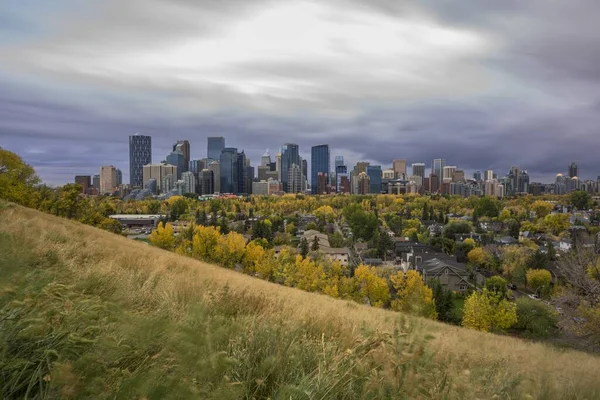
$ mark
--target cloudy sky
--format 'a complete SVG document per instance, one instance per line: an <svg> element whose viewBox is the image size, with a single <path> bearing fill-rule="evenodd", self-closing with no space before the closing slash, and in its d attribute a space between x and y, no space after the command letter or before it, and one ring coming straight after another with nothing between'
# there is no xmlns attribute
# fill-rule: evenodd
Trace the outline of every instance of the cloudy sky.
<svg viewBox="0 0 600 400"><path fill-rule="evenodd" d="M504 175L513 164L528 170L533 180L550 181L572 161L579 163L583 179L600 175L600 2L596 0L563 1L553 0L424 0L417 3L388 0L269 1L265 0L108 0L83 2L76 0L8 0L0 2L0 146L19 153L49 184L71 182L76 174L97 174L101 165L112 164L122 169L128 183L128 136L136 132L153 136L153 162L162 161L176 139L189 139L193 158L206 157L206 136L225 136L227 145L244 149L256 165L267 147L273 156L284 142L297 142L306 158L312 145L329 143L333 155L343 155L350 166L363 159L387 167L395 157L429 164L438 157L469 172L491 168Z"/></svg>

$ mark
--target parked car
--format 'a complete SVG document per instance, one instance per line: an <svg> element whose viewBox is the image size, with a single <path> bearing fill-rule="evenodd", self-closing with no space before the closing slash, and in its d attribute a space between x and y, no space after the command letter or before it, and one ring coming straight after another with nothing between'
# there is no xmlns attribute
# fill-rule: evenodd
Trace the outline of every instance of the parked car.
<svg viewBox="0 0 600 400"><path fill-rule="evenodd" d="M539 296L536 294L531 294L529 295L528 296L528 297L534 300L539 300Z"/></svg>
<svg viewBox="0 0 600 400"><path fill-rule="evenodd" d="M515 290L517 290L517 288L516 284L512 283L508 283L507 285L508 289Z"/></svg>

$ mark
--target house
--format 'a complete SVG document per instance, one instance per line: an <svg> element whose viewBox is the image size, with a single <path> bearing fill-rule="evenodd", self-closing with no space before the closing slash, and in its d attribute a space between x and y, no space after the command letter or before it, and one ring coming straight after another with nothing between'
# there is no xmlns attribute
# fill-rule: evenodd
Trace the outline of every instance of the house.
<svg viewBox="0 0 600 400"><path fill-rule="evenodd" d="M342 266L347 266L349 262L349 257L350 253L348 248L345 247L341 248L333 248L325 247L318 250L321 252L332 261L339 261Z"/></svg>
<svg viewBox="0 0 600 400"><path fill-rule="evenodd" d="M499 232L503 230L503 226L502 222L498 221L481 221L483 222L479 222L479 227L483 230L487 232Z"/></svg>
<svg viewBox="0 0 600 400"><path fill-rule="evenodd" d="M501 245L513 245L518 243L518 240L512 237L509 236L505 236L497 240L497 243Z"/></svg>
<svg viewBox="0 0 600 400"><path fill-rule="evenodd" d="M442 234L444 226L442 224L436 223L432 223L434 224L430 224L427 228L431 237L438 237Z"/></svg>
<svg viewBox="0 0 600 400"><path fill-rule="evenodd" d="M482 240L482 235L474 232L469 232L471 233L455 234L455 240L458 242L464 242L465 239L473 239L476 243L480 243Z"/></svg>
<svg viewBox="0 0 600 400"><path fill-rule="evenodd" d="M572 247L571 241L565 240L564 239L557 242L553 242L553 247L558 250L564 252L568 252Z"/></svg>
<svg viewBox="0 0 600 400"><path fill-rule="evenodd" d="M328 237L327 235L315 230L308 230L302 234L302 238L306 238L310 246L313 242L315 237L319 238L318 239L319 245L319 249L324 248L331 248Z"/></svg>
<svg viewBox="0 0 600 400"><path fill-rule="evenodd" d="M422 274L424 282L429 285L434 279L438 280L445 289L462 293L467 291L469 287L474 287L472 283L469 281L470 273L466 270L465 265L450 261L444 261L438 258L434 258L422 263L417 269Z"/></svg>

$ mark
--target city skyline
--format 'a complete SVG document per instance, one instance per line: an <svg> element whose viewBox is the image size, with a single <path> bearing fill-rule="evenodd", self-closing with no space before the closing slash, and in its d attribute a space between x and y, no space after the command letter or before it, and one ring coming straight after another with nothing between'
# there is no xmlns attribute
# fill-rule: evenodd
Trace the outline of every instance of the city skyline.
<svg viewBox="0 0 600 400"><path fill-rule="evenodd" d="M302 159L309 159L311 146L327 141L334 156L343 155L348 166L363 160L386 168L394 158L429 164L431 160L442 157L471 175L474 170L492 169L504 173L514 164L529 171L532 181L548 182L576 159L584 179L595 179L600 169L600 160L593 151L599 143L597 54L588 50L600 46L595 17L600 11L600 3L589 0L573 3L522 2L486 3L465 1L451 6L440 0L417 5L383 0L370 5L352 0L321 3L306 1L279 4L252 0L238 7L227 2L205 3L149 1L143 5L108 0L75 7L69 0L60 0L51 5L4 2L0 9L0 64L0 145L20 154L49 184L66 184L76 174L94 174L100 164L116 165L124 172L123 181L129 182L128 155L122 144L135 131L153 138L153 154L163 158L177 140L186 139L192 144L191 157L196 159L207 136L223 136L256 163L266 147L275 148L286 142L298 143Z"/></svg>

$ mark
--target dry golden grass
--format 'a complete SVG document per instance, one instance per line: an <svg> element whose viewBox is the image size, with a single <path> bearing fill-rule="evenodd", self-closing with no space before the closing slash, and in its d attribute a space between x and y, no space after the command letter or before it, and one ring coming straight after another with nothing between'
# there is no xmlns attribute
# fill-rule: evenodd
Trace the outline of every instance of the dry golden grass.
<svg viewBox="0 0 600 400"><path fill-rule="evenodd" d="M342 346L350 348L371 334L388 335L399 329L415 339L423 339L419 354L425 367L423 373L416 369L406 375L407 384L439 386L440 375L448 377L451 387L448 395L453 398L474 397L484 398L496 394L504 397L561 398L592 398L600 395L600 358L589 354L552 348L547 345L529 342L509 337L487 334L374 308L281 286L168 252L97 229L17 206L0 211L0 232L27 240L32 252L44 253L52 250L58 255L73 282L97 280L96 291L106 290L119 300L121 306L129 308L137 314L149 314L161 309L168 309L172 319L184 318L190 305L198 301L208 304L224 299L214 295L228 288L226 295L231 298L250 296L254 299L243 315L253 315L256 321L274 321L285 326L312 326L316 334L321 332L326 340L334 340ZM370 354L379 358L382 367L377 373L380 380L395 379L392 372L397 358L392 349L382 346L372 349ZM435 374L427 375L428 365L437 370ZM412 362L420 363L413 354ZM237 302L234 307L245 307Z"/></svg>

